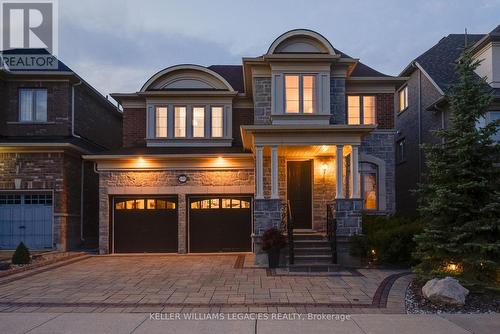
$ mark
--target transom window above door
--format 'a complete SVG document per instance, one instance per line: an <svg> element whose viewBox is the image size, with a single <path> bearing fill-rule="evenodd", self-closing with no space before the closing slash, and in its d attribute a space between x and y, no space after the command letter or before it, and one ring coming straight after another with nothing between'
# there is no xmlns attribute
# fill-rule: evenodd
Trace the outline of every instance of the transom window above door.
<svg viewBox="0 0 500 334"><path fill-rule="evenodd" d="M285 112L291 114L300 114L298 113L310 114L315 113L316 105L316 76L308 74L285 74L284 78L285 98Z"/></svg>

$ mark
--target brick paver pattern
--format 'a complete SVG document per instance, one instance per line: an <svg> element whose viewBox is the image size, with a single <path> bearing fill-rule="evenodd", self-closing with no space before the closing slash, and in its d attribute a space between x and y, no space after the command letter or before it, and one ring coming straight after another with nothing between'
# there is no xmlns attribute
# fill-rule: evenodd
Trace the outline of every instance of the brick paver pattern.
<svg viewBox="0 0 500 334"><path fill-rule="evenodd" d="M84 260L0 285L0 311L23 311L22 303L39 305L24 305L24 309L40 311L61 308L67 311L82 309L89 303L88 311L114 309L120 311L169 311L185 311L192 307L209 311L224 311L226 307L235 311L276 311L281 312L308 311L307 307L320 307L327 304L348 304L355 308L359 305L371 304L376 291L384 278L403 271L394 270L359 269L360 276L268 276L265 269L257 268L235 268L236 255L225 255L181 256L177 255L153 256L94 256ZM405 284L395 284L390 293L404 300ZM388 300L386 313L400 313L401 303Z"/></svg>

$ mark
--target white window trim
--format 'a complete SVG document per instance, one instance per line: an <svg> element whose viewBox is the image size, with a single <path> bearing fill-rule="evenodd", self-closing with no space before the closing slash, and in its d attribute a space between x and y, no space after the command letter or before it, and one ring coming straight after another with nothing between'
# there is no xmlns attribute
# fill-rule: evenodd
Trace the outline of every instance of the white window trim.
<svg viewBox="0 0 500 334"><path fill-rule="evenodd" d="M25 87L27 88L21 87L23 88L19 88L18 95L18 123L49 123L48 120L48 89L41 87ZM22 106L21 99L21 91L32 91L32 98L31 105L32 103L31 120L22 120L21 113L22 115L21 106ZM36 91L45 91L47 97L45 109L45 120L40 120L36 119L37 110L36 105Z"/></svg>
<svg viewBox="0 0 500 334"><path fill-rule="evenodd" d="M188 104L184 103L151 103L147 104L146 127L146 138L147 146L165 146L178 147L201 146L213 146L226 147L232 145L232 107L230 104L218 103L211 104L197 103ZM204 133L204 137L193 137L193 133L192 114L195 107L204 108L205 114ZM223 134L222 137L211 137L211 111L212 107L222 107L222 130ZM156 137L156 107L167 107L167 137ZM175 107L186 107L186 137L175 137Z"/></svg>

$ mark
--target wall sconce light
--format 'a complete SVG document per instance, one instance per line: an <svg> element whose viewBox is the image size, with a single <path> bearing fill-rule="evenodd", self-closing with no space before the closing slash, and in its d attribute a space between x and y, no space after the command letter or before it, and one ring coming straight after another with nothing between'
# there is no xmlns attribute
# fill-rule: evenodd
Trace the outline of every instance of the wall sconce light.
<svg viewBox="0 0 500 334"><path fill-rule="evenodd" d="M328 165L325 163L324 162L321 166L322 174L323 172L323 177L325 177L325 175L328 169Z"/></svg>

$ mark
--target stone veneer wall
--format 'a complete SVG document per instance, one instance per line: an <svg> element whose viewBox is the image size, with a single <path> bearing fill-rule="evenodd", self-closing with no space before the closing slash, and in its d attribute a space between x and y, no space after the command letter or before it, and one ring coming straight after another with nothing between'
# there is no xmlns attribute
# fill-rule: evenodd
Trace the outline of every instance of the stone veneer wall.
<svg viewBox="0 0 500 334"><path fill-rule="evenodd" d="M396 134L395 130L375 130L362 140L362 144L360 147L360 154L364 153L382 160L385 162L385 168L386 172L384 176L385 178L385 187L386 191L385 196L386 200L386 206L385 213L391 214L395 212L395 134ZM364 161L360 155L360 163ZM379 188L379 197L385 194L380 194L380 186Z"/></svg>
<svg viewBox="0 0 500 334"><path fill-rule="evenodd" d="M334 203L335 207L335 217L337 221L337 230L338 236L350 236L354 234L360 234L362 231L362 221L363 199L336 199Z"/></svg>
<svg viewBox="0 0 500 334"><path fill-rule="evenodd" d="M186 195L191 194L245 194L252 195L254 191L254 169L240 169L238 170L180 170L158 171L132 171L128 172L118 171L101 172L99 179L99 253L105 254L110 252L110 195L138 195L142 194L155 195L178 195L178 223L179 253L187 253L186 236L187 232L186 205ZM177 179L180 174L187 174L188 180L185 184L180 184Z"/></svg>
<svg viewBox="0 0 500 334"><path fill-rule="evenodd" d="M64 251L79 246L80 240L80 158L62 153L0 153L0 190L19 190L37 190L53 192L53 203L54 209L53 232L54 248ZM15 179L21 179L20 188L15 188Z"/></svg>
<svg viewBox="0 0 500 334"><path fill-rule="evenodd" d="M332 116L331 121L332 124L346 124L347 117L346 116L346 95L345 97L346 87L345 78L340 78L332 76L330 80L330 100L331 108L330 108Z"/></svg>
<svg viewBox="0 0 500 334"><path fill-rule="evenodd" d="M254 124L271 124L271 99L272 101L271 93L271 77L263 77L259 78L254 78Z"/></svg>

